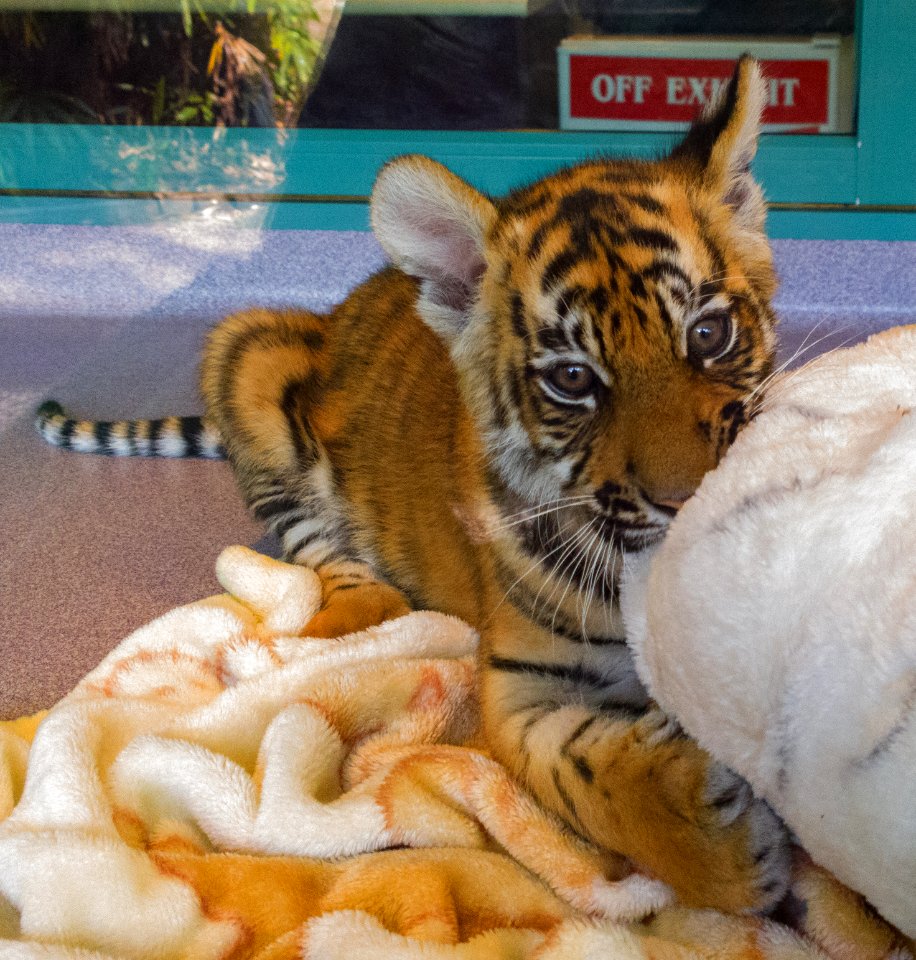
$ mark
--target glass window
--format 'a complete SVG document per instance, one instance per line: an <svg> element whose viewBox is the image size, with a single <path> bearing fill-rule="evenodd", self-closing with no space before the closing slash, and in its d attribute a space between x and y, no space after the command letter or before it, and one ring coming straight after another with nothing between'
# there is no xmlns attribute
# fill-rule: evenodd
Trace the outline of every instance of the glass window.
<svg viewBox="0 0 916 960"><path fill-rule="evenodd" d="M680 127L714 91L744 49L764 59L771 82L767 121L773 131L848 132L852 127L854 87L853 42L855 0L772 0L766 4L737 0L349 0L341 18L338 0L100 0L49 0L0 0L0 39L6 51L0 66L0 122L443 130L662 130Z"/></svg>
<svg viewBox="0 0 916 960"><path fill-rule="evenodd" d="M202 126L296 126L309 87L317 76L343 0L187 0L0 0L0 40L5 48L0 64L0 122Z"/></svg>

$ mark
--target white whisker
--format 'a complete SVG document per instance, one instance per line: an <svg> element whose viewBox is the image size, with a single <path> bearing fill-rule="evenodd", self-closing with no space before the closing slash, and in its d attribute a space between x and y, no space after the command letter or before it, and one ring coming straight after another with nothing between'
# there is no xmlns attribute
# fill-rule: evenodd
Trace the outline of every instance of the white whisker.
<svg viewBox="0 0 916 960"><path fill-rule="evenodd" d="M812 370L810 364L798 368L783 376L773 383L769 387L763 394L755 410L757 416L777 402L787 388L799 373L804 371L807 377L824 371ZM818 355L811 363L817 362L841 350L849 343L855 340L857 334L852 334L838 345Z"/></svg>
<svg viewBox="0 0 916 960"><path fill-rule="evenodd" d="M554 566L555 578L561 582L565 571L568 558L572 556L580 544L584 540L591 525L596 521L594 517L586 524L579 527L565 544L566 548ZM541 594L549 582L549 577L542 584L535 598L533 606L536 613ZM549 604L558 588L559 583L554 583L550 594L544 603Z"/></svg>
<svg viewBox="0 0 916 960"><path fill-rule="evenodd" d="M545 554L538 556L535 560L510 586L504 593L503 597L491 612L490 617L494 615L508 598L510 593L543 562L562 549L568 547L567 543L562 540L557 546ZM543 589L544 585L543 583L534 601L534 609L536 610L538 597ZM581 532L582 528L581 528L574 534L573 541Z"/></svg>
<svg viewBox="0 0 916 960"><path fill-rule="evenodd" d="M518 525L531 522L547 514L561 510L583 505L593 501L593 497L589 495L567 498L562 498L555 501L545 501L504 517L498 522L492 525L490 529L494 532L502 531Z"/></svg>
<svg viewBox="0 0 916 960"><path fill-rule="evenodd" d="M555 632L556 619L561 609L566 596L574 582L574 575L579 566L584 563L586 556L586 552L580 552L568 572L567 583L565 588L554 610L554 614L551 623L551 633ZM585 527L580 529L580 533L583 531L589 531L591 527L595 524L598 518L593 518ZM550 600L554 594L552 592Z"/></svg>
<svg viewBox="0 0 916 960"><path fill-rule="evenodd" d="M609 542L600 542L593 560L592 570L588 582L588 589L586 594L583 631L585 633L585 626L590 608L594 602L598 591L598 585L603 577L606 578L608 570L607 563L609 555Z"/></svg>
<svg viewBox="0 0 916 960"><path fill-rule="evenodd" d="M833 336L844 331L849 325L831 331L809 344L808 340L821 325L825 321L819 321L806 335L804 339L792 355L782 363L763 380L746 399L744 403L749 403L758 395L767 389L770 384L777 379L803 354L813 349L819 344ZM826 351L824 355L832 351ZM845 345L846 341L839 346Z"/></svg>

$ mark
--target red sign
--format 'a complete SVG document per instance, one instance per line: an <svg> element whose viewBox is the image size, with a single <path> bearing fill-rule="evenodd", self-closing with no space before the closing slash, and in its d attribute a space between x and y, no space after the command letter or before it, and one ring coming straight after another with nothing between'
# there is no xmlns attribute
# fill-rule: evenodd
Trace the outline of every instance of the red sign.
<svg viewBox="0 0 916 960"><path fill-rule="evenodd" d="M726 59L663 58L616 56L571 53L569 59L570 117L580 119L690 122L732 75L735 61ZM763 117L764 124L787 124L815 127L828 122L830 62L826 59L763 60L761 64L767 84L768 100Z"/></svg>

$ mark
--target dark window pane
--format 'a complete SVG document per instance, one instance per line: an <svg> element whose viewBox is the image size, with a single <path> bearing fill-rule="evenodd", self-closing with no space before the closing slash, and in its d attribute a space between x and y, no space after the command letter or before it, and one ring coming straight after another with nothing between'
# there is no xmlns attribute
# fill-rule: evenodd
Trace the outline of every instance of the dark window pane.
<svg viewBox="0 0 916 960"><path fill-rule="evenodd" d="M334 0L237 0L233 8L222 0L144 0L170 11L116 12L116 0L103 0L112 9L72 10L63 13L44 9L52 0L16 0L35 9L0 12L0 39L6 51L0 66L0 121L172 125L283 126L401 129L627 129L617 110L593 107L583 124L572 118L560 63L583 44L572 37L589 37L632 64L654 52L652 37L689 43L687 51L665 47L664 57L698 57L706 45L709 60L736 56L708 41L731 36L735 52L743 49L791 63L809 57L816 35L831 35L817 49L834 60L815 95L831 98L830 121L793 125L806 130L849 130L852 117L854 0L774 0L764 4L726 0L352 0L338 26ZM588 77L589 94L600 104L641 103L651 81L633 82L633 70L616 84L613 59L605 73L599 63ZM683 77L651 79L657 100L664 92L668 104L698 106L718 82L711 67L691 80L687 66ZM810 81L774 70L774 97L790 108ZM664 117L647 110L633 114L645 129L665 129ZM771 48L772 35L778 32L783 48Z"/></svg>

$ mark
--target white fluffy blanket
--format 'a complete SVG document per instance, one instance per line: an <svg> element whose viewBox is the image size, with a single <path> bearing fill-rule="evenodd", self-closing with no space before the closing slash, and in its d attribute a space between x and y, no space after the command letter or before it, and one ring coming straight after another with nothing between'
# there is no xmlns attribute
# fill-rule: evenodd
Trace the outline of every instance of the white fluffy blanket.
<svg viewBox="0 0 916 960"><path fill-rule="evenodd" d="M519 789L505 770L474 745L476 635L463 622L432 613L415 613L352 636L322 641L297 636L318 608L320 589L314 574L234 546L221 555L217 573L229 594L177 608L131 635L46 716L0 724L0 959L5 960L487 960L826 960L903 960L915 955L910 945L822 871L800 857L792 886L800 908L794 930L769 920L677 909L665 887L571 837Z"/></svg>
<svg viewBox="0 0 916 960"><path fill-rule="evenodd" d="M633 570L625 589L626 616L642 677L658 701L713 754L743 775L782 816L814 859L863 895L906 934L916 934L916 406L916 326L878 334L864 344L824 356L774 384L763 410L683 509L651 564Z"/></svg>

